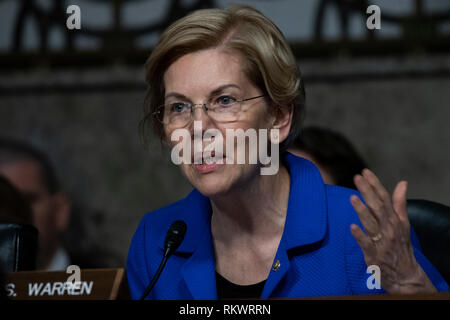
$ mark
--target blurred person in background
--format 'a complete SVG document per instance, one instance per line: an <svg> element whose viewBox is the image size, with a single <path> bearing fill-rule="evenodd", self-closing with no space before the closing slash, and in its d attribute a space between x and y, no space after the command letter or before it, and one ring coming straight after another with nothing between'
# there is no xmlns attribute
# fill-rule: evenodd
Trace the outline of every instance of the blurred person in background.
<svg viewBox="0 0 450 320"><path fill-rule="evenodd" d="M315 164L319 170L323 179L326 184L341 186L357 190L353 180L354 176L361 173L364 168L368 168L367 164L347 138L338 132L329 129L318 127L308 127L303 130L301 134L293 143L291 147L288 151L293 154L309 160Z"/></svg>
<svg viewBox="0 0 450 320"><path fill-rule="evenodd" d="M24 197L7 179L0 175L0 222L16 223L21 224L28 224L33 225L33 216L30 208L27 201Z"/></svg>
<svg viewBox="0 0 450 320"><path fill-rule="evenodd" d="M11 140L0 139L0 174L10 181L12 185L20 191L28 202L31 208L33 224L39 231L39 248L37 262L37 269L50 271L65 270L70 264L70 260L68 252L64 249L61 243L61 234L66 231L70 217L71 205L68 195L60 190L60 186L55 173L46 155L28 144Z"/></svg>
<svg viewBox="0 0 450 320"><path fill-rule="evenodd" d="M80 203L71 199L67 193L62 190L55 171L46 154L27 143L13 140L0 138L0 175L8 179L24 196L31 206L33 223L39 232L39 248L37 268L49 271L66 270L67 266L73 264L83 268L94 268L119 267L123 265L119 257L109 248L103 244L99 224L104 212L98 212L84 206ZM87 219L92 216L95 219Z"/></svg>

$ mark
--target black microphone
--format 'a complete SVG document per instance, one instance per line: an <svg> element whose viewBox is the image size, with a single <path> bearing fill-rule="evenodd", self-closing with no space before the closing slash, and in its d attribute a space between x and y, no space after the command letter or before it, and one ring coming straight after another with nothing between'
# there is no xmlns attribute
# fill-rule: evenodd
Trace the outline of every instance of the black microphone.
<svg viewBox="0 0 450 320"><path fill-rule="evenodd" d="M176 220L178 221L174 221L167 232L164 244L164 255L162 260L159 266L157 271L141 297L140 300L143 300L150 292L153 288L157 281L168 259L176 250L182 242L184 238L187 228L187 226L185 222L181 220Z"/></svg>

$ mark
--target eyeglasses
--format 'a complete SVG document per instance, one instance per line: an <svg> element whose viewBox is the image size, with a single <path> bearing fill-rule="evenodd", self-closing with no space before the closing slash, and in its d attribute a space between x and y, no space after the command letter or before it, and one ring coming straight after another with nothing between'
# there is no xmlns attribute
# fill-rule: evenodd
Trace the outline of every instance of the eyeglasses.
<svg viewBox="0 0 450 320"><path fill-rule="evenodd" d="M208 104L196 104L185 102L170 102L158 107L156 111L153 114L161 123L178 128L182 128L189 124L192 119L194 111L196 106L201 106L212 120L219 122L229 122L238 121L244 102L263 97L266 95L262 95L244 99L235 99L234 97L227 95L222 95Z"/></svg>

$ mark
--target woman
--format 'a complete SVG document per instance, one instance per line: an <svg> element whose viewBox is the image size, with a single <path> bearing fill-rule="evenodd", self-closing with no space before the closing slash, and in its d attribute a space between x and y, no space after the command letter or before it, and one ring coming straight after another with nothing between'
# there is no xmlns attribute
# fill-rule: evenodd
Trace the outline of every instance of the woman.
<svg viewBox="0 0 450 320"><path fill-rule="evenodd" d="M180 168L194 189L186 198L146 215L141 222L132 240L127 263L127 274L132 298L140 298L156 272L163 256L164 238L172 222L183 219L187 225L186 237L168 263L147 299L195 299L328 296L377 293L381 292L400 293L432 292L449 289L447 284L421 253L415 236L411 236L405 205L406 182L400 182L391 198L373 173L367 170L355 177L355 183L367 206L360 199L357 191L324 184L317 168L311 162L284 152L299 134L304 110L304 90L296 62L282 34L274 24L259 12L247 6L237 6L226 10L216 9L197 11L177 21L164 32L146 64L146 72L149 85L147 120L163 140L174 145L181 143L190 146L200 123L202 134L213 128L225 137L232 130L275 130L276 134L268 135L272 148L265 150L276 156L273 146L279 142L281 162L277 174L263 175L260 169L268 164L248 161L254 152L261 152L264 136L258 136L258 149L244 145L246 160L244 164L228 163L242 149L242 145L227 147L226 156L195 151L194 145L187 158L194 160L181 163ZM366 267L371 265L379 266L382 286L372 283ZM177 130L186 130L191 136L174 135ZM202 139L201 146L206 147L215 139Z"/></svg>

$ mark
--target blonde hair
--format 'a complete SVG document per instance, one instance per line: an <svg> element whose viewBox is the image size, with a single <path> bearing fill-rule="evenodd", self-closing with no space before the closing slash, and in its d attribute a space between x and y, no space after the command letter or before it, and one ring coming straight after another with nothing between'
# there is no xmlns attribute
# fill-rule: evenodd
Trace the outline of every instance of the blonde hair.
<svg viewBox="0 0 450 320"><path fill-rule="evenodd" d="M155 133L161 138L165 137L162 123L152 116L158 106L164 104L164 84L163 77L165 72L173 62L184 55L201 50L219 47L240 54L243 62L243 72L252 83L266 94L271 105L278 108L293 108L293 117L289 137L280 145L280 150L285 150L300 133L304 113L305 97L304 88L296 61L282 33L274 23L257 10L248 6L238 5L225 9L205 9L196 11L180 19L167 28L161 36L156 46L145 64L146 72L146 80L149 85L146 101L144 108L145 115L141 123L142 135L146 137L146 129L150 121Z"/></svg>

